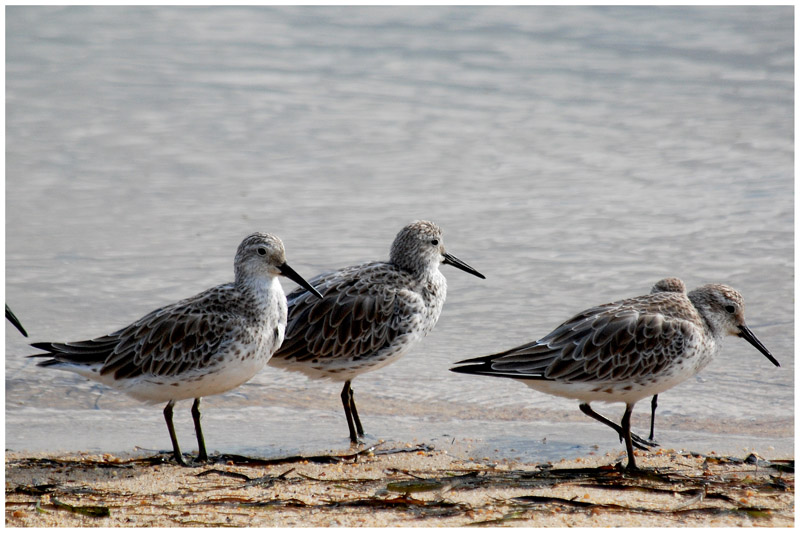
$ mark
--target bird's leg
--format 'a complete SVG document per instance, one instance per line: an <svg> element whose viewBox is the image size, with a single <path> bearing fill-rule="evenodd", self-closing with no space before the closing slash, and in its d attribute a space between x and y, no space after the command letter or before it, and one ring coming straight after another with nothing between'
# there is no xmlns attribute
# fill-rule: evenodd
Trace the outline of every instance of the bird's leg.
<svg viewBox="0 0 800 533"><path fill-rule="evenodd" d="M625 439L623 428L619 425L597 413L586 403L582 403L579 407L583 413L608 426L615 430L618 434L622 443ZM631 434L633 446L643 450L649 450L650 447L657 446L657 443L645 440L635 434Z"/></svg>
<svg viewBox="0 0 800 533"><path fill-rule="evenodd" d="M357 415L354 418L354 404L352 400L352 394L351 383L348 379L345 383L341 393L342 404L344 408L349 430L350 441L354 444L359 443L358 438L356 425ZM360 430L360 422L359 420L358 425Z"/></svg>
<svg viewBox="0 0 800 533"><path fill-rule="evenodd" d="M655 415L658 403L657 402L658 396L657 394L652 397L651 404L651 416L650 431L648 439L652 441L654 438L654 423Z"/></svg>
<svg viewBox="0 0 800 533"><path fill-rule="evenodd" d="M353 418L355 425L356 430L359 437L364 437L364 432L357 410L354 398L354 394L351 386L350 391L350 405Z"/></svg>
<svg viewBox="0 0 800 533"><path fill-rule="evenodd" d="M626 404L626 408L621 421L621 428L624 434L624 438L628 457L628 463L626 469L630 471L639 470L635 463L631 433L631 417L633 409L633 404Z"/></svg>
<svg viewBox="0 0 800 533"><path fill-rule="evenodd" d="M202 462L208 461L205 443L200 421L201 416L200 409L201 398L197 397L194 401L191 411L194 423L198 445L199 452L198 454L197 461Z"/></svg>
<svg viewBox="0 0 800 533"><path fill-rule="evenodd" d="M175 431L172 418L173 418L173 412L174 400L170 400L163 411L169 433L173 446L174 457L177 463L182 466L188 466L182 456Z"/></svg>

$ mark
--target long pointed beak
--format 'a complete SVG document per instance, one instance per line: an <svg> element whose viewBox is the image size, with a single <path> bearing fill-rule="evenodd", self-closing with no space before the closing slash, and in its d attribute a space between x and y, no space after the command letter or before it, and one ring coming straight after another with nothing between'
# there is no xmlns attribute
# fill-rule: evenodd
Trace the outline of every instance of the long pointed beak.
<svg viewBox="0 0 800 533"><path fill-rule="evenodd" d="M746 340L763 354L776 366L780 367L780 363L773 357L769 351L757 338L745 324L739 326L740 332L738 336Z"/></svg>
<svg viewBox="0 0 800 533"><path fill-rule="evenodd" d="M322 295L311 285L304 279L293 269L286 263L285 263L279 267L279 269L282 275L295 282L316 296L321 299Z"/></svg>
<svg viewBox="0 0 800 533"><path fill-rule="evenodd" d="M486 279L485 276L467 264L454 256L448 253L444 253L444 259L443 263L448 264L482 279Z"/></svg>
<svg viewBox="0 0 800 533"><path fill-rule="evenodd" d="M28 337L28 333L26 332L18 318L14 314L7 304L5 307L6 319L14 325L23 336Z"/></svg>

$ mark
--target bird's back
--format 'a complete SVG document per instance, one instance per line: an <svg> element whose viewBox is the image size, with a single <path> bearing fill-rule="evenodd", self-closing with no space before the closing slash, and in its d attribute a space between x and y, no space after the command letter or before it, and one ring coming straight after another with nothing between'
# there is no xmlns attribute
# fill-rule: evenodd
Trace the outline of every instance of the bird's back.
<svg viewBox="0 0 800 533"><path fill-rule="evenodd" d="M302 289L295 290L287 297L289 309L286 336L283 344L270 361L271 366L300 371L311 377L323 377L344 381L368 369L379 368L407 351L413 343L425 336L434 326L442 307L427 287L408 272L389 262L371 262L344 268L318 276L309 281L324 297L318 300Z"/></svg>

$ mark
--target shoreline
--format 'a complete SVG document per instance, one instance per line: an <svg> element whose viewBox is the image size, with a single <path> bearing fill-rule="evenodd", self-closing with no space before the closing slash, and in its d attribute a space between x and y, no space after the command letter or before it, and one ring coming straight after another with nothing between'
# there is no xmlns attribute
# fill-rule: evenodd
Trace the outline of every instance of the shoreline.
<svg viewBox="0 0 800 533"><path fill-rule="evenodd" d="M439 449L453 450L453 439L457 453L478 453L533 463L579 457L594 452L616 452L623 449L612 430L581 413L572 403L548 410L531 407L487 406L480 404L445 402L428 403L362 394L368 444L381 440L432 443ZM203 425L208 438L209 452L226 452L267 457L288 454L313 454L349 446L339 395L331 398L327 389L290 389L284 397L274 396L269 388L270 395L251 395L246 383L244 390L249 396L225 395L211 398L203 414ZM22 453L69 453L75 450L124 455L137 447L154 451L171 448L160 408L143 405L114 393L104 394L102 409L91 409L92 394L73 394L85 403L67 408L55 395L47 400L60 408L14 406L6 411L6 450ZM663 410L656 419L656 439L662 447L742 456L754 451L766 458L794 457L794 418L780 413L767 412L755 417L723 418L712 413L697 416ZM194 446L194 427L186 404L176 411L175 425L179 440L187 446ZM642 409L633 416L636 433L646 435L650 422L649 409ZM620 406L602 406L598 411L616 421L621 414ZM314 420L314 432L308 432L308 420Z"/></svg>
<svg viewBox="0 0 800 533"><path fill-rule="evenodd" d="M783 526L794 526L794 459L766 461L753 454L747 457L704 456L662 448L636 455L641 472L633 474L622 471L617 464L626 462L624 453L610 453L548 463L526 463L513 460L481 458L417 443L382 443L358 452L262 459L231 455L216 456L214 463L185 468L169 462L169 455L56 454L6 453L6 527L222 526L355 527L415 526L436 527L513 525L534 527Z"/></svg>

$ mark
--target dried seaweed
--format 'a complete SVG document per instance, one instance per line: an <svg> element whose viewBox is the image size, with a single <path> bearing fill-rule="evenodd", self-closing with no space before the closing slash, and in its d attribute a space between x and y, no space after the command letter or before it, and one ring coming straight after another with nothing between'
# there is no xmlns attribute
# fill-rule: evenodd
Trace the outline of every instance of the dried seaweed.
<svg viewBox="0 0 800 533"><path fill-rule="evenodd" d="M754 513L769 513L772 509L761 507L737 506L729 509L715 508L690 508L683 506L677 509L658 509L639 506L635 507L618 504L599 503L553 497L537 496L512 497L512 501L526 506L531 505L556 505L560 507L568 507L592 510L600 510L620 512L641 513L670 514L692 513L696 512L705 513L739 512Z"/></svg>
<svg viewBox="0 0 800 533"><path fill-rule="evenodd" d="M110 508L106 506L75 506L58 501L55 497L51 499L53 505L58 508L63 509L75 513L97 518L110 516Z"/></svg>
<svg viewBox="0 0 800 533"><path fill-rule="evenodd" d="M518 476L514 473L500 475L500 483L509 484L516 477L521 485L531 480L550 480L550 487L567 486L615 491L634 490L655 493L662 493L685 497L683 503L668 509L625 505L539 495L513 497L505 503L511 503L512 511L497 519L473 522L469 526L499 525L511 521L531 519L531 513L555 509L576 512L608 512L639 513L678 516L693 514L723 515L728 514L744 514L752 518L767 518L777 509L767 507L742 505L742 500L734 495L745 493L793 492L793 483L771 475L766 479L755 479L747 475L743 477L732 476L730 472L725 476L716 476L705 470L698 475L689 475L677 469L647 470L631 473L605 467L595 468L565 469L543 469L538 472L523 473ZM789 461L773 462L759 460L751 461L727 457L703 457L713 463L726 465L751 464L782 471ZM493 474L482 479L483 484L498 482ZM710 505L711 500L723 502L723 507Z"/></svg>
<svg viewBox="0 0 800 533"><path fill-rule="evenodd" d="M249 507L267 507L298 508L309 507L306 503L301 500L292 498L288 499L255 500L250 498L244 497L225 496L205 500L191 504L191 506L226 506Z"/></svg>
<svg viewBox="0 0 800 533"><path fill-rule="evenodd" d="M222 462L240 466L269 466L294 463L335 464L358 461L360 457L372 455L387 455L401 453L411 453L431 451L435 448L429 445L423 444L408 448L394 448L386 450L379 450L380 443L352 454L340 455L333 454L313 455L309 456L299 455L270 459L262 459L233 454L225 454L211 458L211 462L217 463Z"/></svg>
<svg viewBox="0 0 800 533"><path fill-rule="evenodd" d="M774 515L792 518L786 495L794 496L793 460L765 461L756 457L743 458L676 454L669 466L630 472L613 465L591 468L554 468L546 464L532 470L454 462L445 470L386 468L379 477L342 476L350 467L303 469L305 463L321 465L352 463L373 455L428 452L433 447L423 446L379 450L374 447L344 455L293 456L276 459L257 459L240 456L216 456L213 462L236 466L236 471L212 467L185 478L184 485L171 493L131 494L102 489L84 481L76 483L72 469L90 472L96 468L128 468L136 464L138 474L149 470L146 466L159 463L151 459L95 461L25 459L6 463L17 468L36 468L64 475L43 477L51 483L8 484L6 505L49 513L61 511L94 518L121 514L146 520L161 515L179 525L245 525L254 515L271 516L276 512L296 516L340 516L361 510L366 520L375 512L394 514L402 522L429 517L457 518L456 525L495 526L525 521L526 525L556 513L565 513L584 520L602 514L610 516L653 515L680 523L690 516L694 522L700 517L736 516L765 526ZM472 491L491 488L493 494L512 488L513 497L465 497ZM199 522L190 515L209 512L210 507L226 517L224 522L214 519ZM42 500L21 502L9 501L8 495L32 495ZM282 464L290 465L270 475L258 467ZM60 502L61 497L90 499L77 506ZM614 497L628 491L642 492L645 497L630 499ZM312 497L308 491L308 479L316 489ZM99 477L106 480L109 476L98 471ZM756 494L758 505L749 503Z"/></svg>
<svg viewBox="0 0 800 533"><path fill-rule="evenodd" d="M395 510L399 509L413 512L429 514L434 513L439 516L444 516L463 513L471 508L468 504L450 502L442 499L426 500L416 499L407 495L405 495L389 498L384 498L376 497L330 502L325 505L326 507L343 508L368 508L376 510Z"/></svg>
<svg viewBox="0 0 800 533"><path fill-rule="evenodd" d="M395 448L384 450L379 449L380 443L351 454L340 455L334 454L311 455L309 456L299 455L268 459L250 457L234 454L223 454L209 457L208 463L213 464L221 463L239 466L269 466L296 463L337 464L357 461L361 457L373 455L377 456L404 453L430 452L435 448L431 445L421 444L413 447ZM132 469L136 467L168 464L172 463L172 454L167 452L153 456L131 458L127 459L111 458L102 460L84 459L25 458L9 462L7 466L54 468L75 468Z"/></svg>
<svg viewBox="0 0 800 533"><path fill-rule="evenodd" d="M33 485L29 486L21 485L17 485L15 488L6 490L6 494L15 494L40 495L47 494L54 491L59 486L55 484L42 484L38 485Z"/></svg>
<svg viewBox="0 0 800 533"><path fill-rule="evenodd" d="M223 476L230 477L238 479L243 479L247 481L251 480L250 476L236 472L223 471L218 469L210 469L197 474L196 473L196 477L203 477L211 474L215 474Z"/></svg>

